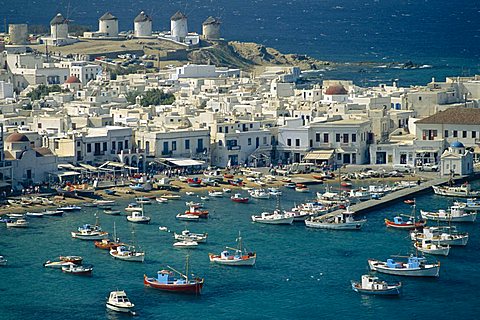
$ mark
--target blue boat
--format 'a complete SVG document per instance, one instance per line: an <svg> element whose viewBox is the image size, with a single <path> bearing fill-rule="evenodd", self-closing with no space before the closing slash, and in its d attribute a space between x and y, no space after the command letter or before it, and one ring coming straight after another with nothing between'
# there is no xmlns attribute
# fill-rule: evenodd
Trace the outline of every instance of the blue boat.
<svg viewBox="0 0 480 320"><path fill-rule="evenodd" d="M105 192L107 195L113 195L117 192L114 190L106 189Z"/></svg>

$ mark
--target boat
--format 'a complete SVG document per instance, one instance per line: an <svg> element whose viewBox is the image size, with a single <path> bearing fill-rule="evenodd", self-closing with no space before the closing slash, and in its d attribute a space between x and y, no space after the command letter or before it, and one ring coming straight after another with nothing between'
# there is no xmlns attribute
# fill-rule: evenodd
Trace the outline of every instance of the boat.
<svg viewBox="0 0 480 320"><path fill-rule="evenodd" d="M113 235L113 239L102 239L99 241L95 241L94 243L95 247L96 247L103 250L110 250L116 248L121 245L126 245L123 243L119 241L121 240L117 237L116 232L116 225L114 221L114 225L113 229L114 231Z"/></svg>
<svg viewBox="0 0 480 320"><path fill-rule="evenodd" d="M177 200L181 199L181 196L180 195L172 194L164 194L159 197L164 198L170 200Z"/></svg>
<svg viewBox="0 0 480 320"><path fill-rule="evenodd" d="M437 227L427 227L420 231L411 231L410 236L412 241L421 241L424 239L431 240L435 243L442 245L459 246L465 246L467 243L469 238L469 234L467 233L458 232L454 226L439 226Z"/></svg>
<svg viewBox="0 0 480 320"><path fill-rule="evenodd" d="M200 196L201 200L205 201L209 201L210 200L208 196L201 196L201 198Z"/></svg>
<svg viewBox="0 0 480 320"><path fill-rule="evenodd" d="M116 190L108 189L104 190L104 192L108 195L114 195L116 194Z"/></svg>
<svg viewBox="0 0 480 320"><path fill-rule="evenodd" d="M172 245L176 248L194 248L198 246L198 242L194 241L187 240L183 240L181 241L176 242Z"/></svg>
<svg viewBox="0 0 480 320"><path fill-rule="evenodd" d="M468 212L461 207L462 206L454 205L447 210L440 209L438 212L429 212L421 210L421 217L428 220L432 220L448 222L473 222L476 220L477 212L475 211Z"/></svg>
<svg viewBox="0 0 480 320"><path fill-rule="evenodd" d="M156 199L157 203L168 203L168 199L160 197L157 197Z"/></svg>
<svg viewBox="0 0 480 320"><path fill-rule="evenodd" d="M184 203L186 204L185 205L189 207L194 207L195 209L200 208L204 207L203 206L203 203L200 202L188 201Z"/></svg>
<svg viewBox="0 0 480 320"><path fill-rule="evenodd" d="M44 267L49 268L60 269L64 267L67 267L71 265L75 265L75 264L71 262L59 261L51 261L49 260L44 263L43 264Z"/></svg>
<svg viewBox="0 0 480 320"><path fill-rule="evenodd" d="M46 210L43 212L44 216L62 216L64 212L60 210Z"/></svg>
<svg viewBox="0 0 480 320"><path fill-rule="evenodd" d="M189 196L195 196L195 192L186 192L186 195Z"/></svg>
<svg viewBox="0 0 480 320"><path fill-rule="evenodd" d="M115 201L113 200L95 200L93 203L100 207L106 206L110 206L115 205Z"/></svg>
<svg viewBox="0 0 480 320"><path fill-rule="evenodd" d="M130 186L128 187L134 191L145 191L144 185L143 185L139 183L135 184L128 185Z"/></svg>
<svg viewBox="0 0 480 320"><path fill-rule="evenodd" d="M266 212L262 212L260 216L252 215L251 218L253 222L255 222L267 224L282 224L291 225L293 222L294 217L291 215L285 213L278 209L277 209L272 212L273 213Z"/></svg>
<svg viewBox="0 0 480 320"><path fill-rule="evenodd" d="M480 201L474 198L470 198L465 202L458 201L454 202L454 205L457 205L466 211L480 211Z"/></svg>
<svg viewBox="0 0 480 320"><path fill-rule="evenodd" d="M44 217L44 214L42 213L28 212L24 215L27 217L34 218L40 218Z"/></svg>
<svg viewBox="0 0 480 320"><path fill-rule="evenodd" d="M121 211L119 210L118 210L107 209L103 210L103 213L110 215L120 215L121 213Z"/></svg>
<svg viewBox="0 0 480 320"><path fill-rule="evenodd" d="M192 233L188 230L183 230L180 234L174 233L174 238L175 240L184 241L194 241L198 243L203 243L207 241L208 234L206 233Z"/></svg>
<svg viewBox="0 0 480 320"><path fill-rule="evenodd" d="M60 261L72 263L77 264L77 265L82 264L83 258L80 256L60 256L59 259Z"/></svg>
<svg viewBox="0 0 480 320"><path fill-rule="evenodd" d="M253 266L256 261L256 253L247 251L243 246L242 242L242 238L239 232L238 238L236 239L237 243L237 247L235 248L228 247L218 255L210 253L209 254L210 263L211 262L223 265L236 266Z"/></svg>
<svg viewBox="0 0 480 320"><path fill-rule="evenodd" d="M82 207L73 205L69 205L67 206L57 208L58 211L68 212L75 211L80 211Z"/></svg>
<svg viewBox="0 0 480 320"><path fill-rule="evenodd" d="M230 198L233 202L242 203L246 203L250 200L249 199L248 197L242 197L241 194L235 193L237 194L235 194Z"/></svg>
<svg viewBox="0 0 480 320"><path fill-rule="evenodd" d="M259 199L268 199L270 198L270 194L261 189L256 189L249 191L252 198Z"/></svg>
<svg viewBox="0 0 480 320"><path fill-rule="evenodd" d="M146 224L150 223L151 219L150 217L144 216L144 212L142 207L141 209L143 210L139 211L132 211L131 214L126 217L127 221L134 223Z"/></svg>
<svg viewBox="0 0 480 320"><path fill-rule="evenodd" d="M355 213L354 211L350 211L349 207L347 207L347 210L342 212L342 213L331 216L327 215L316 217L312 217L304 221L306 226L307 227L321 229L346 230L359 230L368 221L365 219L360 220L356 220L352 217Z"/></svg>
<svg viewBox="0 0 480 320"><path fill-rule="evenodd" d="M113 311L124 313L131 313L132 315L136 314L132 311L135 305L131 302L130 301L125 292L126 291L120 290L122 291L111 291L106 303L106 308Z"/></svg>
<svg viewBox="0 0 480 320"><path fill-rule="evenodd" d="M417 250L427 254L448 256L450 248L449 244L445 246L437 243L429 239L421 239L423 240L414 242L414 246Z"/></svg>
<svg viewBox="0 0 480 320"><path fill-rule="evenodd" d="M232 190L229 188L224 188L222 189L223 193L231 193Z"/></svg>
<svg viewBox="0 0 480 320"><path fill-rule="evenodd" d="M12 213L14 214L7 214L7 217L13 219L25 219L26 215L25 217L25 214L18 214Z"/></svg>
<svg viewBox="0 0 480 320"><path fill-rule="evenodd" d="M363 190L359 189L361 190L350 190L349 194L348 192L348 197L350 202L357 201L366 201L372 199L371 193L369 191Z"/></svg>
<svg viewBox="0 0 480 320"><path fill-rule="evenodd" d="M61 267L62 271L62 272L71 274L80 275L91 275L93 270L93 267L89 266L85 266L81 265L70 264L70 265Z"/></svg>
<svg viewBox="0 0 480 320"><path fill-rule="evenodd" d="M201 210L197 207L193 206L190 206L190 208L184 212L187 215L193 215L198 216L201 218L208 218L209 211L207 210Z"/></svg>
<svg viewBox="0 0 480 320"><path fill-rule="evenodd" d="M357 282L352 280L351 283L352 289L356 292L365 294L376 295L400 295L402 286L401 282L393 284L389 284L384 281L380 281L379 278L371 275L362 275L361 282Z"/></svg>
<svg viewBox="0 0 480 320"><path fill-rule="evenodd" d="M354 185L350 182L344 181L343 180L340 184L341 187L346 188L352 188L353 186Z"/></svg>
<svg viewBox="0 0 480 320"><path fill-rule="evenodd" d="M130 203L125 209L125 211L129 212L142 211L143 211L142 207L135 203Z"/></svg>
<svg viewBox="0 0 480 320"><path fill-rule="evenodd" d="M183 293L196 294L200 294L204 283L204 279L197 277L189 278L188 261L188 257L187 255L186 270L184 274L167 265L168 270L161 270L157 272L157 278L150 278L144 275L144 285L147 287L170 292ZM174 277L175 272L181 276L179 277Z"/></svg>
<svg viewBox="0 0 480 320"><path fill-rule="evenodd" d="M202 184L202 180L196 177L192 178L188 178L187 180L187 183L189 187L200 187Z"/></svg>
<svg viewBox="0 0 480 320"><path fill-rule="evenodd" d="M96 207L97 205L97 204L93 202L94 203L86 202L82 204L82 207Z"/></svg>
<svg viewBox="0 0 480 320"><path fill-rule="evenodd" d="M287 182L289 183L285 183L283 186L287 188L294 189L296 186L296 184L291 182Z"/></svg>
<svg viewBox="0 0 480 320"><path fill-rule="evenodd" d="M415 200L413 199L408 199L404 200L404 203L410 205L411 205L415 204Z"/></svg>
<svg viewBox="0 0 480 320"><path fill-rule="evenodd" d="M469 198L480 197L480 191L474 191L471 189L471 185L467 183L464 184L460 186L432 186L434 193L440 195L444 196L459 197L464 197Z"/></svg>
<svg viewBox="0 0 480 320"><path fill-rule="evenodd" d="M7 265L7 261L8 262L6 258L5 260L5 257L1 255L0 256L0 266L4 266Z"/></svg>
<svg viewBox="0 0 480 320"><path fill-rule="evenodd" d="M214 197L219 198L223 197L223 192L219 191L209 191L208 194L209 197Z"/></svg>
<svg viewBox="0 0 480 320"><path fill-rule="evenodd" d="M29 222L24 219L18 219L16 220L7 221L6 223L6 227L9 228L27 228L29 224Z"/></svg>
<svg viewBox="0 0 480 320"><path fill-rule="evenodd" d="M88 240L92 241L97 240L101 240L107 237L108 236L108 232L102 231L102 230L98 222L98 216L96 219L96 224L93 226L89 224L85 224L77 229L77 231L72 231L71 234L72 237L75 238L82 240Z"/></svg>
<svg viewBox="0 0 480 320"><path fill-rule="evenodd" d="M386 262L374 259L368 259L369 268L374 271L387 274L403 276L428 277L438 277L440 269L440 262L428 263L425 257L414 256L413 254L406 258L408 258L407 262L396 262L393 258L389 258Z"/></svg>
<svg viewBox="0 0 480 320"><path fill-rule="evenodd" d="M310 192L309 188L305 185L301 185L300 187L297 183L297 187L296 185L295 190L297 192L303 193L307 193Z"/></svg>
<svg viewBox="0 0 480 320"><path fill-rule="evenodd" d="M145 205L149 205L153 203L153 202L150 198L146 197L138 197L136 198L135 199L137 204Z"/></svg>
<svg viewBox="0 0 480 320"><path fill-rule="evenodd" d="M176 218L183 221L199 221L200 217L196 215L186 214L178 214L177 213Z"/></svg>
<svg viewBox="0 0 480 320"><path fill-rule="evenodd" d="M419 229L423 228L426 224L426 220L421 220L423 219L417 220L416 217L416 208L415 201L414 201L412 209L412 214L410 215L400 215L393 217L393 221L385 218L384 221L386 226L389 227L400 229ZM407 220L403 219L403 216L408 218Z"/></svg>
<svg viewBox="0 0 480 320"><path fill-rule="evenodd" d="M334 192L330 192L328 188L327 188L325 193L316 192L317 200L317 201L325 205L336 205L345 203L347 199L339 194Z"/></svg>
<svg viewBox="0 0 480 320"><path fill-rule="evenodd" d="M143 264L145 257L145 252L139 251L138 252L134 246L121 245L114 248L110 249L109 254L113 257L120 260L132 262L142 262Z"/></svg>

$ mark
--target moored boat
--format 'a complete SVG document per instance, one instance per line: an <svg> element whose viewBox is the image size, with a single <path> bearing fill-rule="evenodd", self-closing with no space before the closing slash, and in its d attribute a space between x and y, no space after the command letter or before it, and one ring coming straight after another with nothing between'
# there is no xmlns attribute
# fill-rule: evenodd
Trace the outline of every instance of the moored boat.
<svg viewBox="0 0 480 320"><path fill-rule="evenodd" d="M183 230L180 234L174 233L174 238L175 240L184 241L194 241L198 243L202 243L206 242L208 235L207 233L192 233L188 230Z"/></svg>
<svg viewBox="0 0 480 320"><path fill-rule="evenodd" d="M469 238L469 234L465 232L458 232L454 226L440 226L438 227L426 227L421 231L412 231L410 234L412 241L421 241L424 239L428 239L433 241L441 245L460 246L465 246L467 243Z"/></svg>
<svg viewBox="0 0 480 320"><path fill-rule="evenodd" d="M414 242L414 246L417 250L427 254L448 256L450 248L449 244L448 246L441 245L431 240L427 239L422 239L422 241L418 241Z"/></svg>
<svg viewBox="0 0 480 320"><path fill-rule="evenodd" d="M219 191L212 191L214 190L208 192L208 196L211 197L219 198L223 197L223 192Z"/></svg>
<svg viewBox="0 0 480 320"><path fill-rule="evenodd" d="M222 251L219 255L209 253L209 258L210 262L212 262L223 265L236 266L253 266L256 261L256 253L247 251L243 246L242 239L239 232L239 236L237 239L238 244L236 248L226 247L226 250Z"/></svg>
<svg viewBox="0 0 480 320"><path fill-rule="evenodd" d="M294 217L293 216L281 211L276 209L272 213L268 212L262 212L261 215L257 216L253 215L251 217L253 222L255 222L267 224L278 224L291 225L293 222Z"/></svg>
<svg viewBox="0 0 480 320"><path fill-rule="evenodd" d="M142 207L135 203L130 203L125 209L125 211L130 212L139 211L143 211Z"/></svg>
<svg viewBox="0 0 480 320"><path fill-rule="evenodd" d="M141 251L137 251L135 247L133 246L121 245L114 248L112 248L109 252L112 257L116 259L125 261L134 262L144 262L145 256L145 252Z"/></svg>
<svg viewBox="0 0 480 320"><path fill-rule="evenodd" d="M106 307L111 310L118 312L126 313L130 313L134 314L133 309L135 305L131 302L130 301L125 292L126 291L120 290L122 291L111 291L106 303Z"/></svg>
<svg viewBox="0 0 480 320"><path fill-rule="evenodd" d="M233 202L242 203L246 203L250 200L249 199L248 197L242 197L241 194L237 193L235 194L230 198Z"/></svg>
<svg viewBox="0 0 480 320"><path fill-rule="evenodd" d="M176 248L194 248L198 246L198 242L189 240L184 240L176 242L172 245Z"/></svg>
<svg viewBox="0 0 480 320"><path fill-rule="evenodd" d="M388 228L389 227L401 229L416 229L424 227L426 225L426 221L425 220L421 220L415 221L415 219L411 218L407 219L409 220L405 220L400 216L395 216L393 220L385 219L384 218L385 224Z"/></svg>
<svg viewBox="0 0 480 320"><path fill-rule="evenodd" d="M4 256L0 255L0 266L4 266L7 265L8 261L7 260Z"/></svg>
<svg viewBox="0 0 480 320"><path fill-rule="evenodd" d="M199 221L200 217L196 215L186 214L178 214L177 213L176 218L183 221Z"/></svg>
<svg viewBox="0 0 480 320"><path fill-rule="evenodd" d="M361 282L351 281L351 285L353 290L357 292L365 294L378 295L400 295L402 286L401 282L393 284L388 284L387 282L379 280L379 278L371 275L362 275Z"/></svg>
<svg viewBox="0 0 480 320"><path fill-rule="evenodd" d="M421 215L424 219L440 221L447 222L473 222L476 220L477 212L473 211L468 212L464 210L461 206L455 205L446 210L441 209L437 212L430 212L421 210Z"/></svg>
<svg viewBox="0 0 480 320"><path fill-rule="evenodd" d="M460 186L432 186L434 193L440 195L444 196L461 197L465 197L469 198L478 197L480 196L480 191L475 191L471 189L471 185L467 183L464 184Z"/></svg>
<svg viewBox="0 0 480 320"><path fill-rule="evenodd" d="M107 209L103 210L103 213L110 215L120 215L121 213L121 211L119 210L118 210Z"/></svg>
<svg viewBox="0 0 480 320"><path fill-rule="evenodd" d="M141 211L132 211L131 214L126 217L127 221L129 222L142 224L146 224L150 223L151 219L150 217L144 215L143 209L143 207Z"/></svg>
<svg viewBox="0 0 480 320"><path fill-rule="evenodd" d="M373 271L394 275L404 276L427 277L438 277L440 269L440 262L430 263L427 262L426 258L410 255L408 258L407 262L396 262L393 258L389 258L386 262L374 259L368 259L369 268Z"/></svg>
<svg viewBox="0 0 480 320"><path fill-rule="evenodd" d="M97 219L97 223L93 226L89 224L85 224L77 229L77 231L72 231L71 234L72 237L75 238L82 240L91 240L89 241L100 240L105 238L108 236L108 232L102 231L102 230L98 223L98 217Z"/></svg>
<svg viewBox="0 0 480 320"><path fill-rule="evenodd" d="M72 205L68 205L66 206L65 206L57 208L57 211L69 212L74 211L80 211L81 209L81 207L80 206Z"/></svg>
<svg viewBox="0 0 480 320"><path fill-rule="evenodd" d="M70 264L70 265L61 267L62 271L62 272L77 275L91 275L93 270L93 267L89 266L85 266L81 265Z"/></svg>
<svg viewBox="0 0 480 320"><path fill-rule="evenodd" d="M358 220L354 220L353 216L355 212L351 211L347 206L347 210L339 214L333 215L327 215L316 217L312 217L304 221L307 227L321 229L346 230L360 230L367 221L366 219Z"/></svg>
<svg viewBox="0 0 480 320"><path fill-rule="evenodd" d="M64 212L60 210L46 210L43 212L44 216L62 216Z"/></svg>
<svg viewBox="0 0 480 320"><path fill-rule="evenodd" d="M29 222L24 219L17 219L15 220L11 220L6 222L6 227L9 228L27 228L29 224Z"/></svg>

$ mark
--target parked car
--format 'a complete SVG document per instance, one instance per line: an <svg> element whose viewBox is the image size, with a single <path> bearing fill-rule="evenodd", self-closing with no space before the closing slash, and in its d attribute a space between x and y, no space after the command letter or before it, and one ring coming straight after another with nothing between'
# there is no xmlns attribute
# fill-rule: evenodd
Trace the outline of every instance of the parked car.
<svg viewBox="0 0 480 320"><path fill-rule="evenodd" d="M412 165L406 164L394 164L393 166L393 170L404 173L410 173L414 171L414 167Z"/></svg>
<svg viewBox="0 0 480 320"><path fill-rule="evenodd" d="M427 163L419 167L420 172L421 171L430 172L437 172L439 169L438 165Z"/></svg>

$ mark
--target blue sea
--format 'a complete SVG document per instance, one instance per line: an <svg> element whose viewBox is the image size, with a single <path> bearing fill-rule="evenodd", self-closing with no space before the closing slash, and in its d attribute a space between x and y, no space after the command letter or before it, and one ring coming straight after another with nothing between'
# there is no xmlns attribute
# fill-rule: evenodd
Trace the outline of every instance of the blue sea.
<svg viewBox="0 0 480 320"><path fill-rule="evenodd" d="M185 210L184 202L195 198L183 195L182 200L145 207L146 215L153 217L151 225L134 225L127 223L124 216L108 216L93 208L85 208L80 212L58 217L30 219L31 224L29 229L10 229L0 226L0 253L8 257L9 265L0 269L0 319L127 319L128 317L109 313L103 303L111 290L124 289L137 307L138 319L190 319L196 317L206 319L391 319L431 318L436 319L477 319L480 309L477 299L480 288L480 276L477 271L480 260L478 223L458 225L459 230L471 233L467 247L453 247L448 257L436 258L441 261L440 277L435 279L421 278L402 278L384 275L379 276L391 282L401 280L404 285L402 296L395 298L366 296L353 292L350 287L350 280L360 279L361 275L367 273L367 258L386 259L392 255L404 255L414 252L407 231L386 229L383 220L402 213L409 214L412 208L400 202L383 209L367 213L368 224L360 231L332 231L308 229L301 223L290 226L273 226L251 223L250 216L276 207L276 200L256 200L249 204L235 204L227 198L213 199L205 204L210 212L210 218L202 222L186 224L175 219L176 214ZM113 260L106 251L94 248L94 243L71 238L70 232L85 223L95 223L94 213L99 214L101 226L111 233L115 221L118 236L125 241L131 241L133 226L138 245L147 252L144 264ZM166 293L143 287L143 274L153 276L168 265L183 270L186 254L190 254L190 266L193 272L206 279L202 296L189 296ZM239 230L248 249L258 252L257 265L252 268L240 268L211 265L208 258L208 252L219 252L226 246L234 246ZM85 264L94 264L93 277L83 277L65 274L58 270L42 268L42 263L61 255L82 255ZM173 248L173 230L178 232L186 227L193 232L209 232L208 242L190 250ZM447 208L454 200L430 194L417 197L418 209L434 209ZM324 191L324 186L314 186L311 194L301 194L285 188L281 204L285 209L314 196L313 191ZM128 199L118 198L118 209L128 205ZM167 226L172 232L160 231L159 226ZM480 183L474 183L473 187L480 188Z"/></svg>
<svg viewBox="0 0 480 320"><path fill-rule="evenodd" d="M374 85L380 83L389 83L395 79L400 85L426 84L434 77L441 81L447 76L466 76L480 73L480 27L478 23L480 16L480 2L469 0L264 0L228 0L164 1L142 0L138 1L116 0L112 1L102 0L0 0L0 17L5 17L8 23L48 24L50 20L57 12L61 12L75 23L97 27L97 19L108 10L119 18L121 30L133 30L133 19L142 9L153 17L155 30L169 30L169 19L178 9L188 14L190 31L201 32L201 22L211 15L222 19L222 35L229 40L253 41L277 48L286 53L307 54L321 60L344 62L376 62L375 67L353 65L327 70L319 75L319 79L351 79L360 85ZM425 68L409 70L386 68L391 62L404 63L408 61Z"/></svg>

